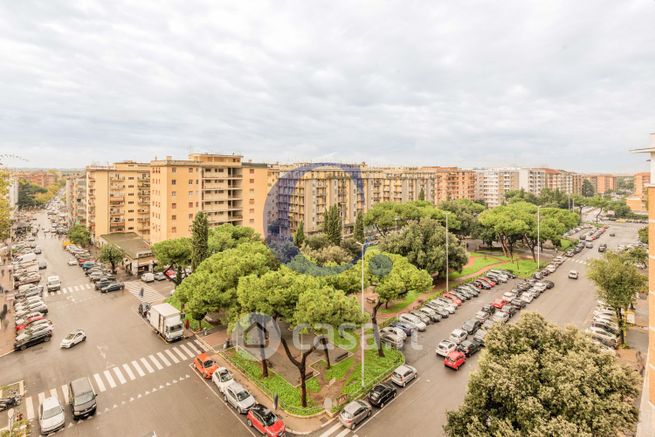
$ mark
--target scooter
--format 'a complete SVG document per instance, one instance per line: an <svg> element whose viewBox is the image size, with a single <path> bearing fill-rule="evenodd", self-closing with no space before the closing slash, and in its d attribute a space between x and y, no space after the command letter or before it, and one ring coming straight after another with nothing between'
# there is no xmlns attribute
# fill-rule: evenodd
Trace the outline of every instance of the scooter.
<svg viewBox="0 0 655 437"><path fill-rule="evenodd" d="M0 411L4 411L8 409L19 405L21 401L21 399L20 395L16 394L6 398L1 398L0 401Z"/></svg>

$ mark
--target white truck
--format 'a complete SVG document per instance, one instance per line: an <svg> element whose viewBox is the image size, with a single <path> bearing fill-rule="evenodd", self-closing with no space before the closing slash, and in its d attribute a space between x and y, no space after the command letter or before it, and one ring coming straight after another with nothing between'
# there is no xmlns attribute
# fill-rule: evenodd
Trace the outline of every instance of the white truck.
<svg viewBox="0 0 655 437"><path fill-rule="evenodd" d="M148 313L148 320L153 329L168 342L171 342L183 338L183 324L180 311L168 303L160 303L162 304L152 305Z"/></svg>
<svg viewBox="0 0 655 437"><path fill-rule="evenodd" d="M55 276L48 276L47 279L47 283L46 287L48 292L53 292L57 291L61 289L61 282L59 276L53 275Z"/></svg>

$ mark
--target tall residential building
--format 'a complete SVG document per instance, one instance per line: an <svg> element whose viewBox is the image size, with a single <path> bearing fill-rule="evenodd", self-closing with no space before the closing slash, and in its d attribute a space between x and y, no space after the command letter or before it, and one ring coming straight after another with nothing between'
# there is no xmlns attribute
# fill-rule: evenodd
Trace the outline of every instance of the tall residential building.
<svg viewBox="0 0 655 437"><path fill-rule="evenodd" d="M539 195L546 186L546 174L544 169L532 168L520 168L518 171L518 185L520 189L535 195Z"/></svg>
<svg viewBox="0 0 655 437"><path fill-rule="evenodd" d="M90 166L86 168L86 224L93 238L97 238L101 235L117 232L134 232L144 239L149 241L150 235L149 217L150 211L150 168L148 164L131 161L117 162L110 166Z"/></svg>
<svg viewBox="0 0 655 437"><path fill-rule="evenodd" d="M591 174L589 175L585 175L583 179L589 180L592 185L594 189L594 193L603 194L609 191L616 191L616 176L607 174Z"/></svg>
<svg viewBox="0 0 655 437"><path fill-rule="evenodd" d="M87 203L86 198L86 175L74 174L67 177L65 189L66 200L66 204L71 223L78 223L86 226L86 207Z"/></svg>
<svg viewBox="0 0 655 437"><path fill-rule="evenodd" d="M647 187L650 183L650 173L646 172L641 172L634 175L634 193L626 198L626 203L633 212L646 212L646 201Z"/></svg>
<svg viewBox="0 0 655 437"><path fill-rule="evenodd" d="M19 180L26 181L44 188L46 188L58 182L62 175L59 172L50 170L38 170L36 171L24 171L16 173L16 176Z"/></svg>
<svg viewBox="0 0 655 437"><path fill-rule="evenodd" d="M553 191L558 190L567 194L575 194L580 195L582 186L583 176L579 174L563 170L543 168L545 175L545 187Z"/></svg>
<svg viewBox="0 0 655 437"><path fill-rule="evenodd" d="M490 207L495 207L501 205L505 199L505 193L509 191L519 190L519 169L513 168L493 168L491 169L476 169L476 199L482 200Z"/></svg>
<svg viewBox="0 0 655 437"><path fill-rule="evenodd" d="M434 166L432 167L422 167L422 169L434 172L435 180L435 190L434 203L437 204L442 201L463 199L476 200L476 171L463 169L456 167L444 167Z"/></svg>

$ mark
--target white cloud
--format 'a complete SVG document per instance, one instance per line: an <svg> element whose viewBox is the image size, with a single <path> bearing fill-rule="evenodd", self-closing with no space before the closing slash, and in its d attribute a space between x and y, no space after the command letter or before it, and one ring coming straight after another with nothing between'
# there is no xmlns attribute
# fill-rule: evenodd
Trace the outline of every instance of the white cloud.
<svg viewBox="0 0 655 437"><path fill-rule="evenodd" d="M127 159L148 160L166 155L184 156L191 150L242 154L253 161L305 161L323 159L380 164L487 166L508 164L543 165L582 170L633 171L645 167L641 157L630 155L626 149L646 144L655 124L652 113L655 28L655 3L644 1L512 1L496 2L244 2L95 2L91 1L7 2L0 4L0 151L25 156L29 166L80 167L88 163Z"/></svg>

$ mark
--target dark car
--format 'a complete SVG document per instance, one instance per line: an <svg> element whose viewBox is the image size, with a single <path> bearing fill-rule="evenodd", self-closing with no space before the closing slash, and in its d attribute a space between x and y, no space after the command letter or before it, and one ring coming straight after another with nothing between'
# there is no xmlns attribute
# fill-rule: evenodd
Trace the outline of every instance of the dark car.
<svg viewBox="0 0 655 437"><path fill-rule="evenodd" d="M95 282L95 289L98 290L103 290L101 289L113 283L115 282L112 280L102 280L102 279Z"/></svg>
<svg viewBox="0 0 655 437"><path fill-rule="evenodd" d="M122 290L124 289L124 284L119 282L114 282L110 284L101 289L101 293L105 293Z"/></svg>
<svg viewBox="0 0 655 437"><path fill-rule="evenodd" d="M490 284L487 283L480 280L477 280L472 283L478 288L481 288L487 290L491 289L492 288Z"/></svg>
<svg viewBox="0 0 655 437"><path fill-rule="evenodd" d="M462 329L468 333L470 335L474 334L480 327L482 324L481 320L475 319L471 319L467 321L462 325Z"/></svg>
<svg viewBox="0 0 655 437"><path fill-rule="evenodd" d="M471 340L465 340L457 346L457 350L464 353L468 358L480 350L483 346L482 342L478 340L473 339Z"/></svg>
<svg viewBox="0 0 655 437"><path fill-rule="evenodd" d="M468 285L463 285L457 288L459 289L463 289L471 293L475 296L477 296L480 294L480 290L474 286L467 284Z"/></svg>
<svg viewBox="0 0 655 437"><path fill-rule="evenodd" d="M371 405L381 408L390 401L395 398L396 394L396 388L389 384L381 383L376 385L375 385L369 393L367 399Z"/></svg>
<svg viewBox="0 0 655 437"><path fill-rule="evenodd" d="M410 327L410 326L404 323L399 321L396 321L392 323L388 326L396 327L404 331L407 336L411 336L411 335L415 329L414 327Z"/></svg>
<svg viewBox="0 0 655 437"><path fill-rule="evenodd" d="M547 289L551 289L555 286L554 282L553 282L549 280L542 280L541 282L545 284Z"/></svg>
<svg viewBox="0 0 655 437"><path fill-rule="evenodd" d="M451 290L449 293L460 299L462 302L471 298L471 296L465 294L458 290Z"/></svg>
<svg viewBox="0 0 655 437"><path fill-rule="evenodd" d="M483 311L491 315L491 314L495 313L496 309L493 305L489 304L482 306L481 311Z"/></svg>
<svg viewBox="0 0 655 437"><path fill-rule="evenodd" d="M505 305L501 311L506 313L508 314L510 318L515 315L518 311L515 306L511 305Z"/></svg>
<svg viewBox="0 0 655 437"><path fill-rule="evenodd" d="M28 336L28 337L14 343L14 350L24 350L32 346L45 342L49 342L52 336L52 330L48 330L46 331L42 331L34 335Z"/></svg>
<svg viewBox="0 0 655 437"><path fill-rule="evenodd" d="M517 284L517 289L521 291L526 291L531 288L531 284L529 282L523 281Z"/></svg>
<svg viewBox="0 0 655 437"><path fill-rule="evenodd" d="M149 311L151 306L150 303L145 302L141 302L138 307L138 314L145 318L147 315Z"/></svg>
<svg viewBox="0 0 655 437"><path fill-rule="evenodd" d="M527 303L519 298L515 298L510 301L510 305L514 307L518 310L519 310L525 307Z"/></svg>

